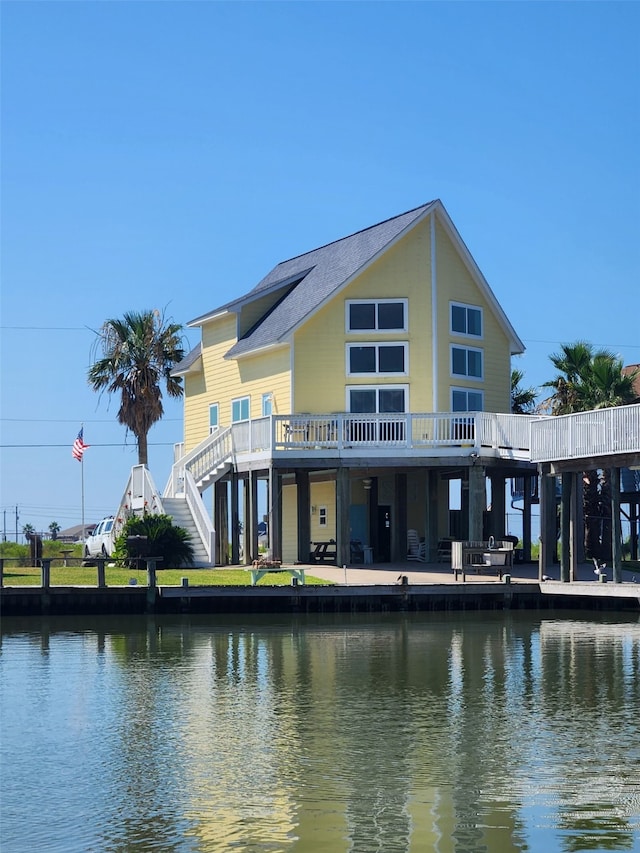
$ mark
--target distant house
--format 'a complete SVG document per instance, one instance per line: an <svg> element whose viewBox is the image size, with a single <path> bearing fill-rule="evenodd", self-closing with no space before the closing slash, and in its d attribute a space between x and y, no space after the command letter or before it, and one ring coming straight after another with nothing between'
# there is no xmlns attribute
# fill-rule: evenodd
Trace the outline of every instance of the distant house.
<svg viewBox="0 0 640 853"><path fill-rule="evenodd" d="M634 387L636 398L635 402L640 402L640 364L634 364L623 367L622 371L624 375L635 374Z"/></svg>
<svg viewBox="0 0 640 853"><path fill-rule="evenodd" d="M185 379L184 442L173 472L171 493L178 494L190 476L200 492L214 486L214 525L218 533L215 563L227 562L227 540L232 542L230 561L239 561L238 518L244 518L245 562L258 552L258 488L267 489L269 548L274 557L307 562L316 542L333 540L332 554L339 564L350 562L353 540L363 544L376 562L405 559L409 529L424 541L428 558L435 559L447 537L478 539L505 533L504 483L511 476L537 476L528 456L528 417L510 415L511 357L525 348L442 204L437 200L278 264L250 292L200 315L187 325L201 330L201 341L174 371ZM450 505L451 481L459 483L460 506Z"/></svg>
<svg viewBox="0 0 640 853"><path fill-rule="evenodd" d="M60 542L71 543L80 542L84 541L86 537L92 534L97 525L94 523L93 524L77 525L59 531L57 538Z"/></svg>

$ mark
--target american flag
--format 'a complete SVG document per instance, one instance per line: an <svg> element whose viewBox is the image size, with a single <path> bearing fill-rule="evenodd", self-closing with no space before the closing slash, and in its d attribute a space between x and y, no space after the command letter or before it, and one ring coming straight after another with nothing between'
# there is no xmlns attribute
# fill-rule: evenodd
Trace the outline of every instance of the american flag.
<svg viewBox="0 0 640 853"><path fill-rule="evenodd" d="M73 444L72 449L72 457L81 462L85 449L91 445L89 445L84 443L83 436L83 428L81 427L79 432Z"/></svg>

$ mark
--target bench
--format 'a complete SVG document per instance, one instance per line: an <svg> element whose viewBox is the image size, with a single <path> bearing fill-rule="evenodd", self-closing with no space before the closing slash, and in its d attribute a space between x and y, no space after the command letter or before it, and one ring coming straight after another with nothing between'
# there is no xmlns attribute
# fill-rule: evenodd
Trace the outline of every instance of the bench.
<svg viewBox="0 0 640 853"><path fill-rule="evenodd" d="M295 584L299 583L305 585L305 569L298 567L283 567L280 561L262 560L254 560L251 567L247 569L251 574L251 580L252 586L255 586L262 577L269 573L275 573L288 572Z"/></svg>
<svg viewBox="0 0 640 853"><path fill-rule="evenodd" d="M314 542L310 543L314 546L314 550L310 552L309 559L309 563L336 563L337 557L336 541L332 539L328 541ZM330 546L334 546L333 550L329 550Z"/></svg>

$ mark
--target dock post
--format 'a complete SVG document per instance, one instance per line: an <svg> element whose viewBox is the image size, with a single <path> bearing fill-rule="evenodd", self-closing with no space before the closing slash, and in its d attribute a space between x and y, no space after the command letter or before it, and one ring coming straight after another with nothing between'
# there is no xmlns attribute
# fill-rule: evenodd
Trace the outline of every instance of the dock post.
<svg viewBox="0 0 640 853"><path fill-rule="evenodd" d="M98 588L106 588L105 567L105 562L106 562L104 558L96 558L97 574L97 582Z"/></svg>
<svg viewBox="0 0 640 853"><path fill-rule="evenodd" d="M48 589L50 586L50 580L51 558L41 558L41 585L43 589Z"/></svg>

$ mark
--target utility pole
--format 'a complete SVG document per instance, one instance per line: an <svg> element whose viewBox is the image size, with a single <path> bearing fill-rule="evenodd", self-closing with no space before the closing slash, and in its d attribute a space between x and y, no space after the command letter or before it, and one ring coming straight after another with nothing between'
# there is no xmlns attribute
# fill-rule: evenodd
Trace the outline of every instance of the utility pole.
<svg viewBox="0 0 640 853"><path fill-rule="evenodd" d="M16 504L15 513L15 540L17 544L18 542L18 522L19 518L18 511L18 507Z"/></svg>
<svg viewBox="0 0 640 853"><path fill-rule="evenodd" d="M7 508L3 509L3 542L6 542L6 509Z"/></svg>

